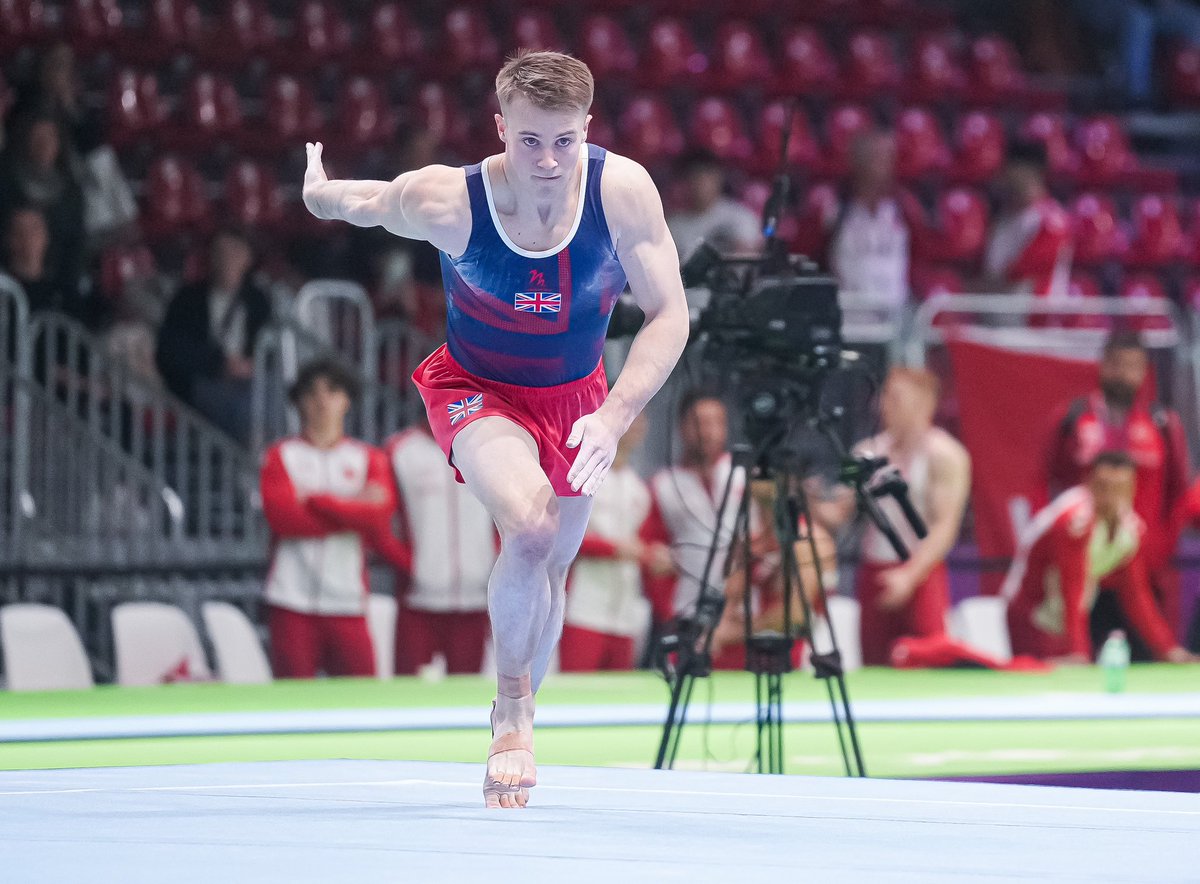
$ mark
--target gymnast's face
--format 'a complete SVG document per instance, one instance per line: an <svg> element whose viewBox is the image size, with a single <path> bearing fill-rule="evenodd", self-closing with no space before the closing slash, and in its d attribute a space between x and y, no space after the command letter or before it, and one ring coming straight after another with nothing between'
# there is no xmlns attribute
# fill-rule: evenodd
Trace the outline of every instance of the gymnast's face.
<svg viewBox="0 0 1200 884"><path fill-rule="evenodd" d="M1107 464L1101 464L1093 468L1088 484L1093 496L1096 515L1100 520L1110 522L1114 521L1132 506L1135 488L1135 470L1131 467Z"/></svg>
<svg viewBox="0 0 1200 884"><path fill-rule="evenodd" d="M511 182L522 188L532 189L537 196L553 196L564 193L577 184L576 173L580 160L580 144L586 140L587 128L591 118L584 109L547 110L536 106L523 96L517 96L495 117L500 137L505 144L505 170Z"/></svg>

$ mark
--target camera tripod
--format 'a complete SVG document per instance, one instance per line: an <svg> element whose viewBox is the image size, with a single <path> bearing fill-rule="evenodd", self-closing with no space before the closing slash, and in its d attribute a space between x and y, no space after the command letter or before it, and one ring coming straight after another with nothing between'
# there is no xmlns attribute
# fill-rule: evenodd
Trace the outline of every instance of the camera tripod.
<svg viewBox="0 0 1200 884"><path fill-rule="evenodd" d="M711 675L713 633L725 609L725 585L735 561L743 569L746 669L755 675L757 765L759 773L784 773L782 677L793 670L793 652L798 638L812 639L813 605L803 585L796 550L800 542L807 542L815 572L815 594L822 610L828 610L821 560L801 474L791 466L794 459L780 444L788 428L776 429L756 447L744 444L733 447L733 466L723 488L711 544L707 553L700 594L693 616L680 619L676 632L664 638L659 650L663 673L671 686L671 699L654 767L669 768L674 765L696 679ZM783 591L783 624L780 632L755 633L752 626L750 532L752 482L756 479L774 481L775 489L772 523L781 556ZM820 415L809 422L831 441L842 465L838 479L854 487L857 506L885 535L903 561L909 553L875 500L884 495L895 497L919 537L925 536L925 527L909 502L905 482L895 470L884 473L881 481L868 485L887 460L848 456L832 424L841 412ZM809 656L817 678L825 682L845 775L863 777L867 775L847 687L835 629L828 623L829 650L818 653L814 646ZM713 571L722 546L722 528L734 485L741 475L742 487L732 534L725 551L721 580L713 583ZM799 601L803 618L799 624L793 620L793 594Z"/></svg>

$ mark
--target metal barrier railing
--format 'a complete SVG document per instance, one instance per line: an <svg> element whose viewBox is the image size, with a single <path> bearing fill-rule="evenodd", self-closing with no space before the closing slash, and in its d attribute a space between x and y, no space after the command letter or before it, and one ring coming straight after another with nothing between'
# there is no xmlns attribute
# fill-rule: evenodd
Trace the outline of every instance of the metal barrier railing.
<svg viewBox="0 0 1200 884"><path fill-rule="evenodd" d="M24 291L10 278L0 274L0 550L17 550L22 544L23 503L28 487L28 441L24 439L22 429L28 422L28 400L18 379L25 376L28 363L28 338L26 333L29 311Z"/></svg>
<svg viewBox="0 0 1200 884"><path fill-rule="evenodd" d="M176 548L178 555L189 560L219 560L231 555L260 555L266 548L266 527L257 498L257 467L246 451L181 401L152 382L133 374L122 362L108 355L100 343L82 325L59 313L37 313L28 324L32 356L29 375L81 428L80 445L114 446L148 471L157 487L171 489L185 518Z"/></svg>

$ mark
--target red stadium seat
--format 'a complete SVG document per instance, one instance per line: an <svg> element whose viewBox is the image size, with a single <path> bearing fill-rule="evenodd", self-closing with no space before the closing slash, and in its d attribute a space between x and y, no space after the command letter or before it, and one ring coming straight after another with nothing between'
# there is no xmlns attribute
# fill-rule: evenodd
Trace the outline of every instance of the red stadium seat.
<svg viewBox="0 0 1200 884"><path fill-rule="evenodd" d="M225 217L244 227L267 229L278 227L284 219L282 198L273 174L268 168L247 160L240 160L231 166L225 177L223 206Z"/></svg>
<svg viewBox="0 0 1200 884"><path fill-rule="evenodd" d="M1078 173L1079 159L1072 147L1067 136L1066 125L1061 115L1050 112L1038 112L1027 118L1020 128L1020 134L1023 139L1039 143L1045 148L1048 171L1053 175L1071 177Z"/></svg>
<svg viewBox="0 0 1200 884"><path fill-rule="evenodd" d="M865 107L855 104L844 104L833 109L827 117L826 146L822 163L825 174L837 177L845 176L849 170L850 153L855 141L863 134L875 127L874 117Z"/></svg>
<svg viewBox="0 0 1200 884"><path fill-rule="evenodd" d="M587 137L587 142L611 149L616 149L619 143L611 116L604 107L598 104L594 104L591 111L592 118L590 122Z"/></svg>
<svg viewBox="0 0 1200 884"><path fill-rule="evenodd" d="M783 62L779 82L779 91L783 94L822 94L832 90L838 81L838 68L835 58L820 31L810 26L791 26L784 33L782 43Z"/></svg>
<svg viewBox="0 0 1200 884"><path fill-rule="evenodd" d="M238 132L242 123L242 112L239 98L231 81L226 77L212 73L202 72L195 75L186 87L172 124L165 133L166 142L177 149L193 150L208 149L217 141Z"/></svg>
<svg viewBox="0 0 1200 884"><path fill-rule="evenodd" d="M1012 44L1004 38L992 35L979 37L972 43L970 57L969 97L972 101L987 104L1000 104L1010 101L1025 92L1028 83L1018 55Z"/></svg>
<svg viewBox="0 0 1200 884"><path fill-rule="evenodd" d="M1079 179L1086 186L1103 186L1129 181L1137 167L1136 159L1130 147L1127 135L1119 119L1113 116L1101 115L1089 119L1081 124L1076 132L1080 156Z"/></svg>
<svg viewBox="0 0 1200 884"><path fill-rule="evenodd" d="M262 0L228 0L200 54L207 64L227 69L241 69L253 57L265 55L272 50L278 39L277 26Z"/></svg>
<svg viewBox="0 0 1200 884"><path fill-rule="evenodd" d="M514 48L543 49L562 51L567 44L554 21L545 10L524 10L516 14L511 23L509 45Z"/></svg>
<svg viewBox="0 0 1200 884"><path fill-rule="evenodd" d="M375 4L366 23L362 49L354 53L353 62L357 68L389 71L399 67L418 65L425 60L428 50L426 34L413 20L405 4L390 1Z"/></svg>
<svg viewBox="0 0 1200 884"><path fill-rule="evenodd" d="M711 85L718 90L733 91L747 88L765 90L774 86L774 75L772 63L763 42L761 29L747 22L738 21L724 23L716 33L712 53Z"/></svg>
<svg viewBox="0 0 1200 884"><path fill-rule="evenodd" d="M153 253L146 245L140 243L131 245L115 246L104 250L100 255L98 281L100 293L107 301L116 302L122 297L131 282L142 280L152 280L158 273Z"/></svg>
<svg viewBox="0 0 1200 884"><path fill-rule="evenodd" d="M580 26L577 44L578 57L587 64L598 82L604 82L607 78L631 76L638 67L638 56L624 28L612 17L605 15L591 15Z"/></svg>
<svg viewBox="0 0 1200 884"><path fill-rule="evenodd" d="M141 224L145 235L153 240L184 232L200 232L208 229L211 216L204 182L194 167L174 156L168 155L157 159L147 173Z"/></svg>
<svg viewBox="0 0 1200 884"><path fill-rule="evenodd" d="M443 33L443 56L439 63L453 72L482 71L494 74L501 61L501 49L492 25L479 9L466 5L453 8L445 15Z"/></svg>
<svg viewBox="0 0 1200 884"><path fill-rule="evenodd" d="M1200 278L1196 277L1190 277L1184 281L1182 288L1182 303L1184 307L1193 311L1200 311Z"/></svg>
<svg viewBox="0 0 1200 884"><path fill-rule="evenodd" d="M49 30L46 19L44 3L40 0L0 0L0 50L10 52L23 46L43 40L48 36Z"/></svg>
<svg viewBox="0 0 1200 884"><path fill-rule="evenodd" d="M955 156L951 169L951 176L958 181L974 184L982 184L992 179L1003 165L1006 154L1006 138L1003 124L996 115L983 111L974 111L961 116L957 121L955 139Z"/></svg>
<svg viewBox="0 0 1200 884"><path fill-rule="evenodd" d="M708 59L698 50L691 32L681 20L674 18L660 18L650 25L639 68L644 85L653 88L681 85L702 86L702 79L708 68Z"/></svg>
<svg viewBox="0 0 1200 884"><path fill-rule="evenodd" d="M1131 215L1132 236L1128 252L1125 259L1129 267L1159 268L1177 261L1185 256L1186 243L1175 202L1171 199L1157 195L1143 195L1134 202Z"/></svg>
<svg viewBox="0 0 1200 884"><path fill-rule="evenodd" d="M924 301L939 295L952 295L963 294L967 289L961 272L953 268L941 266L917 267L912 273L912 291L917 300Z"/></svg>
<svg viewBox="0 0 1200 884"><path fill-rule="evenodd" d="M760 174L772 174L780 165L784 129L788 120L790 102L776 101L765 106L760 113L757 131L758 152L754 162L754 169ZM805 169L811 169L816 166L820 153L820 147L812 130L808 116L802 107L798 107L793 120L788 146L788 164Z"/></svg>
<svg viewBox="0 0 1200 884"><path fill-rule="evenodd" d="M953 188L940 193L935 210L934 228L924 249L927 258L938 262L955 263L975 262L981 257L986 242L989 220L987 202L978 192L967 188Z"/></svg>
<svg viewBox="0 0 1200 884"><path fill-rule="evenodd" d="M462 151L469 144L470 136L469 120L459 107L454 92L438 82L427 82L417 90L414 104L410 110L409 125L432 133L440 144L453 151Z"/></svg>
<svg viewBox="0 0 1200 884"><path fill-rule="evenodd" d="M199 9L193 0L152 0L142 26L136 30L123 29L118 41L117 49L122 58L146 65L162 65L179 53L193 50L200 45L203 34L204 23Z"/></svg>
<svg viewBox="0 0 1200 884"><path fill-rule="evenodd" d="M868 98L894 90L900 85L902 74L893 43L886 35L876 31L861 31L852 35L849 40L846 64L842 84L842 91L848 96L856 98Z"/></svg>
<svg viewBox="0 0 1200 884"><path fill-rule="evenodd" d="M397 120L376 81L369 77L357 76L349 79L343 84L336 106L338 115L334 125L335 136L334 140L339 149L352 153L382 144L395 134Z"/></svg>
<svg viewBox="0 0 1200 884"><path fill-rule="evenodd" d="M965 92L967 80L966 73L956 57L955 35L951 33L926 33L916 39L912 49L911 71L905 88L910 101L921 103L938 103L959 98Z"/></svg>
<svg viewBox="0 0 1200 884"><path fill-rule="evenodd" d="M277 64L294 71L311 71L324 64L338 60L346 54L350 46L351 32L337 5L321 0L307 0L300 5L293 21L293 29L290 39L276 47Z"/></svg>
<svg viewBox="0 0 1200 884"><path fill-rule="evenodd" d="M1175 48L1170 56L1168 75L1168 89L1173 103L1194 107L1200 105L1200 46L1184 45Z"/></svg>
<svg viewBox="0 0 1200 884"><path fill-rule="evenodd" d="M1074 262L1084 266L1098 265L1116 259L1124 252L1124 238L1117 222L1115 209L1112 200L1105 196L1093 193L1085 193L1077 197L1071 207L1075 239Z"/></svg>
<svg viewBox="0 0 1200 884"><path fill-rule="evenodd" d="M939 121L930 111L924 108L907 108L900 113L895 123L896 152L896 170L900 179L913 180L944 171L950 165L950 152L946 144Z"/></svg>
<svg viewBox="0 0 1200 884"><path fill-rule="evenodd" d="M655 95L641 95L630 100L620 118L619 129L622 135L622 145L635 160L645 163L676 157L683 149L683 137L672 112L663 99Z"/></svg>
<svg viewBox="0 0 1200 884"><path fill-rule="evenodd" d="M107 110L107 127L109 140L116 146L124 146L139 138L157 131L167 119L167 107L159 94L157 78L153 73L140 73L132 69L121 69L110 82Z"/></svg>
<svg viewBox="0 0 1200 884"><path fill-rule="evenodd" d="M721 159L738 164L748 162L753 152L753 146L746 134L744 123L740 113L727 99L715 97L709 97L701 100L692 107L689 128L689 144L708 151Z"/></svg>
<svg viewBox="0 0 1200 884"><path fill-rule="evenodd" d="M64 11L68 35L73 49L80 54L87 54L112 45L120 37L123 17L121 8L117 0L70 0Z"/></svg>
<svg viewBox="0 0 1200 884"><path fill-rule="evenodd" d="M252 153L263 155L275 154L303 143L320 139L324 118L318 107L307 78L299 78L285 73L269 79L264 89L262 118L242 128L239 134L239 142L244 149Z"/></svg>
<svg viewBox="0 0 1200 884"><path fill-rule="evenodd" d="M788 240L790 252L806 255L817 260L823 260L827 251L829 230L840 210L840 198L836 187L828 183L819 183L810 188L800 206L798 214L798 223L793 234Z"/></svg>

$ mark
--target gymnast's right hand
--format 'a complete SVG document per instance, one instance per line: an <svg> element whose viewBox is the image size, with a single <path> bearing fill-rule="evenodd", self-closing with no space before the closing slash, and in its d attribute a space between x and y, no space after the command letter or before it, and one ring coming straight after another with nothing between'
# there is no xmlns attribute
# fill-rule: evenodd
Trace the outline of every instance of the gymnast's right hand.
<svg viewBox="0 0 1200 884"><path fill-rule="evenodd" d="M305 205L314 216L324 219L329 219L330 215L322 213L318 193L320 186L325 183L328 179L322 164L322 153L323 145L319 142L314 143L306 143L307 159L307 165L303 180L302 197Z"/></svg>

